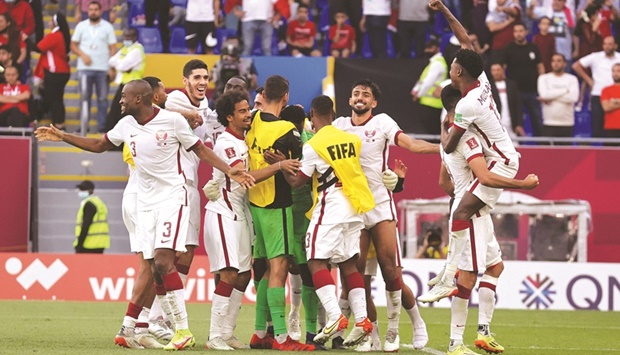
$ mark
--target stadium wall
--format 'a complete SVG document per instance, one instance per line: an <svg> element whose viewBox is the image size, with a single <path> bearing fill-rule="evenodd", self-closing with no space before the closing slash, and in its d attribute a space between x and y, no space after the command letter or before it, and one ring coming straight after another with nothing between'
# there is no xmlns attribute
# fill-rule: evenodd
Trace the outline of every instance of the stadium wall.
<svg viewBox="0 0 620 355"><path fill-rule="evenodd" d="M77 255L55 254L1 253L0 264L4 266L0 273L0 299L96 301L129 301L139 263L136 255ZM572 263L507 261L497 291L497 308L510 309L590 310L611 311L620 311L620 264L590 263L586 264ZM215 287L213 275L209 273L208 257L196 256L188 276L186 290L186 299L190 302L202 302L211 301ZM443 260L426 260L404 259L403 279L418 297L427 288L426 284L443 266ZM385 306L384 284L379 273L372 283L374 301L379 306ZM253 285L245 292L244 303L255 303L255 291ZM475 307L478 303L477 286L472 293L470 304ZM450 306L449 300L441 300L431 306L445 308Z"/></svg>

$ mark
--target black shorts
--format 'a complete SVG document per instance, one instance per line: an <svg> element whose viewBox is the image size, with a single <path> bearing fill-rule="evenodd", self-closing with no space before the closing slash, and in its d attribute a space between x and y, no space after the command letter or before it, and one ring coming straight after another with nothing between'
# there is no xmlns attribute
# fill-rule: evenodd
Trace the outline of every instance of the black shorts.
<svg viewBox="0 0 620 355"><path fill-rule="evenodd" d="M294 46L289 45L289 50L291 53L292 55L292 51L295 49L299 51L302 55L306 56L310 56L313 50L314 52L315 48L305 48Z"/></svg>
<svg viewBox="0 0 620 355"><path fill-rule="evenodd" d="M206 48L214 48L212 47L206 47L206 39L209 33L212 33L212 36L215 37L215 27L214 22L194 22L186 21L185 23L186 33L186 37L185 37L188 48L197 48L199 43L202 45L203 50Z"/></svg>

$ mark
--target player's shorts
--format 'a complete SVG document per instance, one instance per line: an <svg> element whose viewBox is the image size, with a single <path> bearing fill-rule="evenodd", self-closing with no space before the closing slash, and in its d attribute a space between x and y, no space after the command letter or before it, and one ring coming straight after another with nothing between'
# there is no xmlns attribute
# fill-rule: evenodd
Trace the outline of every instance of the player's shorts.
<svg viewBox="0 0 620 355"><path fill-rule="evenodd" d="M200 228L201 216L200 195L197 188L186 183L190 215L189 213L189 224L187 237L186 241L186 245L191 245L196 246L200 245L199 240Z"/></svg>
<svg viewBox="0 0 620 355"><path fill-rule="evenodd" d="M203 49L211 47L206 47L206 39L209 33L212 33L212 36L215 37L215 26L214 22L197 22L185 21L186 34L185 39L186 43L189 48L196 48L200 43Z"/></svg>
<svg viewBox="0 0 620 355"><path fill-rule="evenodd" d="M291 246L291 253L296 264L299 265L307 263L305 244L306 234L310 221L305 215L305 211L302 211L302 209L293 208L293 219L294 241ZM305 210L307 211L313 205L311 205Z"/></svg>
<svg viewBox="0 0 620 355"><path fill-rule="evenodd" d="M374 209L362 215L365 229L371 229L377 224L384 221L397 221L397 214L395 206L392 200L387 200L376 205Z"/></svg>
<svg viewBox="0 0 620 355"><path fill-rule="evenodd" d="M186 240L189 224L190 207L177 205L170 205L147 211L138 211L138 223L136 227L136 234L138 238L143 244L143 252L144 259L153 259L154 255L155 249L171 249L180 252L186 252Z"/></svg>
<svg viewBox="0 0 620 355"><path fill-rule="evenodd" d="M122 200L122 215L123 221L127 230L129 234L130 248L131 252L136 253L142 252L142 246L136 235L137 215L137 193L128 193L123 195Z"/></svg>
<svg viewBox="0 0 620 355"><path fill-rule="evenodd" d="M360 252L359 242L360 240L360 233L364 226L362 221L342 222L344 223L326 225L320 224L313 220L310 223L307 235L306 250L307 259L327 259L334 264L338 264L348 260Z"/></svg>
<svg viewBox="0 0 620 355"><path fill-rule="evenodd" d="M210 265L210 271L214 273L226 268L236 268L240 273L251 270L252 256L251 238L252 239L250 221L246 220L237 221L207 209L205 216L204 227L204 242Z"/></svg>
<svg viewBox="0 0 620 355"><path fill-rule="evenodd" d="M493 209L500 196L504 189L493 188L482 185L476 177L470 184L466 190L477 197L488 206L489 209ZM490 171L498 175L508 178L514 178L516 175L518 170L518 166L508 166L499 162L493 161L488 165L489 171Z"/></svg>
<svg viewBox="0 0 620 355"><path fill-rule="evenodd" d="M281 256L292 255L291 245L294 241L292 207L280 208L263 208L250 205L250 210L253 220L256 237L254 245L254 258L266 258L270 259Z"/></svg>
<svg viewBox="0 0 620 355"><path fill-rule="evenodd" d="M502 261L500 247L494 234L494 229L491 214L487 214L480 217L472 219L472 226L470 229L470 241L466 246L458 266L459 270L478 272L484 272L487 268L496 264Z"/></svg>

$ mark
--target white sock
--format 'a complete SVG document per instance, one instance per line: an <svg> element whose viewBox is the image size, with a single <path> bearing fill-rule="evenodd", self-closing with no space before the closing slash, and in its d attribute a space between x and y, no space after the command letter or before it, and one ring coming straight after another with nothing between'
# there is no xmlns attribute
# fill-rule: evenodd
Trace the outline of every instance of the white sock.
<svg viewBox="0 0 620 355"><path fill-rule="evenodd" d="M400 313L402 305L402 289L395 291L386 291L386 297L388 320L388 330L394 330L398 331L400 318Z"/></svg>
<svg viewBox="0 0 620 355"><path fill-rule="evenodd" d="M156 298L159 302L160 307L163 313L167 318L167 319L173 326L174 328L175 324L174 319L172 311L169 300L167 296L168 295L157 295Z"/></svg>
<svg viewBox="0 0 620 355"><path fill-rule="evenodd" d="M184 295L184 289L180 289L172 291L167 291L166 298L170 305L170 309L173 316L173 320L175 325L175 330L189 329L187 311L186 311Z"/></svg>
<svg viewBox="0 0 620 355"><path fill-rule="evenodd" d="M226 297L218 294L214 294L212 300L211 314L210 329L209 339L213 339L222 336L222 327L228 312L230 300L230 297Z"/></svg>
<svg viewBox="0 0 620 355"><path fill-rule="evenodd" d="M125 315L123 319L122 325L127 329L135 329L135 324L137 323L137 319L133 318L129 316Z"/></svg>
<svg viewBox="0 0 620 355"><path fill-rule="evenodd" d="M326 313L327 317L330 322L336 321L340 316L341 312L341 308L339 306L339 302L335 295L336 287L334 284L328 284L318 289L316 289L316 293Z"/></svg>
<svg viewBox="0 0 620 355"><path fill-rule="evenodd" d="M338 300L338 305L342 314L346 317L349 318L351 314L351 308L350 303L348 299L344 299L340 298Z"/></svg>
<svg viewBox="0 0 620 355"><path fill-rule="evenodd" d="M142 310L139 315L137 321L135 331L136 334L140 334L147 333L148 331L148 321L150 312L150 308L143 307Z"/></svg>
<svg viewBox="0 0 620 355"><path fill-rule="evenodd" d="M149 313L149 322L154 323L156 322L159 317L162 317L163 319L167 318L162 309L159 298L155 297Z"/></svg>
<svg viewBox="0 0 620 355"><path fill-rule="evenodd" d="M469 300L458 297L454 297L451 304L451 326L450 337L451 341L455 341L454 345L462 344L463 340L463 336L467 319L468 310L467 306Z"/></svg>
<svg viewBox="0 0 620 355"><path fill-rule="evenodd" d="M180 278L181 278L184 288L186 287L188 275L186 274L184 274L180 272L178 273Z"/></svg>
<svg viewBox="0 0 620 355"><path fill-rule="evenodd" d="M494 289L498 282L498 278L494 277L484 274L480 281L479 294L479 318L478 325L490 325L492 320L494 311L495 303L495 297L496 293Z"/></svg>
<svg viewBox="0 0 620 355"><path fill-rule="evenodd" d="M441 282L447 285L453 285L456 272L458 268L458 264L469 240L470 233L469 228L468 228L455 232L450 233L449 249L448 256L446 262L446 267L444 275Z"/></svg>
<svg viewBox="0 0 620 355"><path fill-rule="evenodd" d="M420 314L418 305L413 305L415 306L410 309L405 309L410 318L411 321L414 329L425 328L426 328L426 325Z"/></svg>
<svg viewBox="0 0 620 355"><path fill-rule="evenodd" d="M228 312L223 323L221 332L224 340L229 339L233 334L236 324L242 302L243 297L244 293L234 288L229 299Z"/></svg>
<svg viewBox="0 0 620 355"><path fill-rule="evenodd" d="M349 290L349 296L348 294L349 299L350 307L355 317L355 321L358 322L362 321L367 317L367 313L365 292L364 288L359 287Z"/></svg>
<svg viewBox="0 0 620 355"><path fill-rule="evenodd" d="M321 303L322 302L319 302L317 312L317 322L319 326L319 328L321 328L325 327L326 323L326 313L324 308Z"/></svg>
<svg viewBox="0 0 620 355"><path fill-rule="evenodd" d="M301 295L302 291L302 279L300 275L290 274L289 280L290 284L291 298L291 309L290 313L299 320L300 314L300 309L302 301Z"/></svg>
<svg viewBox="0 0 620 355"><path fill-rule="evenodd" d="M379 329L379 325L378 321L374 321L373 323L372 321L373 327L371 334L370 334L372 341L373 344L381 344L380 333Z"/></svg>

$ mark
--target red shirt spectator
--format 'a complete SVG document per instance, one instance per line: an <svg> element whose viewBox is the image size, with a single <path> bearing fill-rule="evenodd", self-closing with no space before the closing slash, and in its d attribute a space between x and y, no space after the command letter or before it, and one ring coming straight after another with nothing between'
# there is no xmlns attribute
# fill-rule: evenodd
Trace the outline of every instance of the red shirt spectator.
<svg viewBox="0 0 620 355"><path fill-rule="evenodd" d="M505 8L510 12L509 16L507 12L501 11L496 11L487 15L486 23L493 36L492 39L491 49L495 51L503 49L505 46L514 41L514 25L521 22L520 20L521 14L521 9L518 3L510 3L500 8L498 3L498 9ZM503 27L506 21L512 21Z"/></svg>
<svg viewBox="0 0 620 355"><path fill-rule="evenodd" d="M350 49L355 42L356 36L355 29L349 25L344 24L340 30L337 38L336 39L337 25L331 25L329 32L329 38L332 42L331 47L332 50L337 49L339 50L344 49Z"/></svg>
<svg viewBox="0 0 620 355"><path fill-rule="evenodd" d="M314 50L316 32L316 28L314 23L308 20L309 8L303 4L299 6L297 13L297 19L290 22L287 29L287 41L291 55L298 57L303 55L308 56L320 56L321 52L315 49Z"/></svg>
<svg viewBox="0 0 620 355"><path fill-rule="evenodd" d="M13 85L8 83L0 84L0 92L2 96L18 96L25 93L31 93L28 85L17 82ZM0 113L8 110L13 107L17 107L23 114L29 115L28 104L28 99L21 101L17 103L4 103L0 105Z"/></svg>
<svg viewBox="0 0 620 355"><path fill-rule="evenodd" d="M605 112L604 121L604 130L620 130L620 109L616 109L609 111ZM602 90L600 98L601 102L608 101L616 102L620 101L620 85L616 84L607 87Z"/></svg>
<svg viewBox="0 0 620 355"><path fill-rule="evenodd" d="M7 82L4 84L0 84L0 126L27 127L29 120L28 101L30 97L30 90L28 85L19 83L19 76L17 68L10 66L5 69L5 77Z"/></svg>
<svg viewBox="0 0 620 355"><path fill-rule="evenodd" d="M3 0L0 3L0 13L4 13L9 12L13 18L15 22L17 29L22 32L27 36L33 35L35 28L34 15L31 7L27 0L17 0L10 5Z"/></svg>
<svg viewBox="0 0 620 355"><path fill-rule="evenodd" d="M46 36L37 44L37 48L41 51L41 55L34 72L35 77L43 78L46 70L52 73L70 73L70 69L66 47L65 40L61 31L57 26L50 34Z"/></svg>
<svg viewBox="0 0 620 355"><path fill-rule="evenodd" d="M314 23L309 21L305 21L305 23L301 23L297 20L293 20L288 24L287 33L290 39L294 42L300 41L304 42L308 41L316 36L316 28Z"/></svg>
<svg viewBox="0 0 620 355"><path fill-rule="evenodd" d="M539 33L533 37L533 43L537 45L539 49L541 56L542 63L544 64L545 69L545 73L551 72L551 58L555 50L555 38L553 35L546 33L548 34L543 35Z"/></svg>

